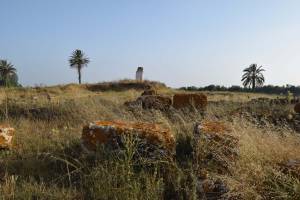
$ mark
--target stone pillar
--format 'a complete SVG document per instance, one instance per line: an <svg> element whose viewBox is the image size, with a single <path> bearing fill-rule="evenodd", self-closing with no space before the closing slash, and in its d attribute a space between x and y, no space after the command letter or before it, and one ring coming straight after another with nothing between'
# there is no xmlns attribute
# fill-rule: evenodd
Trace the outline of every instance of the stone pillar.
<svg viewBox="0 0 300 200"><path fill-rule="evenodd" d="M143 67L138 67L136 73L136 80L139 81L143 81Z"/></svg>

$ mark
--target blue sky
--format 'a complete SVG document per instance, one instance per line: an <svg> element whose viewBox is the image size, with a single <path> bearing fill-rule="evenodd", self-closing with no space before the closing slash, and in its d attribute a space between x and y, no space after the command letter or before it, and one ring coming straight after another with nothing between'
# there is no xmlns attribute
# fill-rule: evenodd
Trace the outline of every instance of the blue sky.
<svg viewBox="0 0 300 200"><path fill-rule="evenodd" d="M0 35L0 59L7 59L14 64L18 71L20 82L24 85L46 84L50 85L77 82L77 72L69 67L68 59L72 51L77 48L81 49L87 54L91 61L88 67L83 70L83 82L97 82L129 78L133 78L137 67L143 65L146 79L162 81L173 87L187 86L191 85L202 86L210 84L231 85L240 85L242 69L253 63L265 66L266 70L266 84L282 85L286 83L300 85L300 1L282 0L167 0L0 0L0 22L1 26Z"/></svg>

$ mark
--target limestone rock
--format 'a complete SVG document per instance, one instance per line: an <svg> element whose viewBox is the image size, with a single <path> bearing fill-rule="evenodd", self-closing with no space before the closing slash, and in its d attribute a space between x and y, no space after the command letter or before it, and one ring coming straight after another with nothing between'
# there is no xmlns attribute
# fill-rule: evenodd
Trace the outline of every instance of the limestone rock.
<svg viewBox="0 0 300 200"><path fill-rule="evenodd" d="M223 173L228 172L230 166L232 162L236 160L239 154L238 145L239 139L236 137L230 134L231 129L224 123L216 121L206 121L195 125L194 132L194 136L197 145L200 145L200 148L203 149L204 155L200 155L201 158L205 158L204 163L209 163L213 162L216 169L219 173Z"/></svg>
<svg viewBox="0 0 300 200"><path fill-rule="evenodd" d="M7 126L2 125L1 127L0 125L0 149L8 149L12 147L12 143L14 135L15 130L13 130L15 129Z"/></svg>
<svg viewBox="0 0 300 200"><path fill-rule="evenodd" d="M172 104L172 99L166 96L158 95L144 95L139 97L134 101L129 101L124 103L124 105L130 108L141 107L144 109L152 109L164 111L169 110Z"/></svg>
<svg viewBox="0 0 300 200"><path fill-rule="evenodd" d="M150 150L157 147L164 153L168 153L172 152L175 147L175 140L173 134L169 130L161 128L156 124L137 122L110 121L109 121L98 121L89 124L83 128L82 137L82 142L84 147L90 151L95 151L98 144L102 144L107 145L113 148L122 148L125 144L121 137L135 136L140 139L143 144L139 150L144 151Z"/></svg>
<svg viewBox="0 0 300 200"><path fill-rule="evenodd" d="M156 95L144 95L146 96L142 96L137 99L138 102L141 102L143 109L150 109L163 110L161 111L168 110L171 106L172 102L171 98L167 97L168 96Z"/></svg>
<svg viewBox="0 0 300 200"><path fill-rule="evenodd" d="M177 109L180 109L189 107L193 106L198 109L205 110L207 105L207 96L203 94L199 93L195 94L192 93L188 94L183 93L181 94L175 94L173 97L173 107Z"/></svg>

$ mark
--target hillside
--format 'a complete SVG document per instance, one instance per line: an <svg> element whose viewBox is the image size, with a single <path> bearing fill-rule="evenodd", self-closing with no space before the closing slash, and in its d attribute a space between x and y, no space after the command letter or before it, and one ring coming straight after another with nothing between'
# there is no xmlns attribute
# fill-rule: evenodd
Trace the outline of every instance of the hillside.
<svg viewBox="0 0 300 200"><path fill-rule="evenodd" d="M139 83L127 80L119 82L79 85L74 84L48 87L0 89L0 117L3 124L8 124L16 130L12 149L0 151L0 199L300 199L300 170L288 171L289 163L300 159L300 135L297 131L297 115L293 110L293 103L270 103L279 96L250 93L218 92L203 92L208 97L208 105L204 112L194 108L181 110L171 108L165 111L125 106L124 102L136 100L145 89L152 88L165 97L171 97L175 94L188 92L166 87L164 84L150 81ZM154 157L144 156L136 156L135 142L129 141L125 146L125 150L117 153L101 145L95 153L88 153L82 149L81 135L83 127L92 121L116 121L132 122L156 124L163 129L168 129L174 136L176 143L174 155ZM204 127L209 136L204 140L195 135L195 126L198 122ZM211 142L211 137L218 138Z"/></svg>

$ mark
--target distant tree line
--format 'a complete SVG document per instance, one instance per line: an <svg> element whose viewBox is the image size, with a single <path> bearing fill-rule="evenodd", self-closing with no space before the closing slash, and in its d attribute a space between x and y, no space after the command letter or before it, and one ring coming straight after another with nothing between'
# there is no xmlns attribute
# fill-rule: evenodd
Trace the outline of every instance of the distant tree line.
<svg viewBox="0 0 300 200"><path fill-rule="evenodd" d="M265 70L262 66L257 67L259 66L256 64L251 64L250 66L245 68L243 71L242 79L241 80L244 87L234 85L229 87L222 86L218 85L210 85L203 87L194 87L196 86L184 87L183 87L179 89L190 91L219 91L240 92L249 92L264 93L268 94L289 95L300 96L300 86L287 85L285 86L278 86L268 85L264 86L265 78L263 74Z"/></svg>
<svg viewBox="0 0 300 200"><path fill-rule="evenodd" d="M250 66L245 68L243 71L242 79L241 80L244 87L237 86L235 85L228 87L217 85L210 85L203 87L197 87L193 86L189 87L183 87L179 89L190 91L220 91L243 92L253 92L271 94L284 94L282 95L291 94L300 96L300 86L287 85L285 86L277 86L269 85L263 86L265 79L263 73L265 71L262 66L258 66L257 64L251 64ZM0 86L11 87L18 87L22 86L18 83L18 77L16 68L11 63L6 60L0 60ZM82 50L77 49L72 52L72 54L69 59L70 67L76 69L78 74L78 81L81 85L81 78L82 68L87 66L91 60L87 57L86 57Z"/></svg>
<svg viewBox="0 0 300 200"><path fill-rule="evenodd" d="M281 86L267 85L259 87L257 87L254 89L246 87L237 86L235 85L228 87L217 85L207 85L209 86L201 87L194 87L196 86L184 87L180 88L180 89L188 91L221 91L240 92L252 92L261 93L272 94L285 95L289 93L289 92L292 93L297 96L300 96L300 86L295 86L291 85Z"/></svg>

